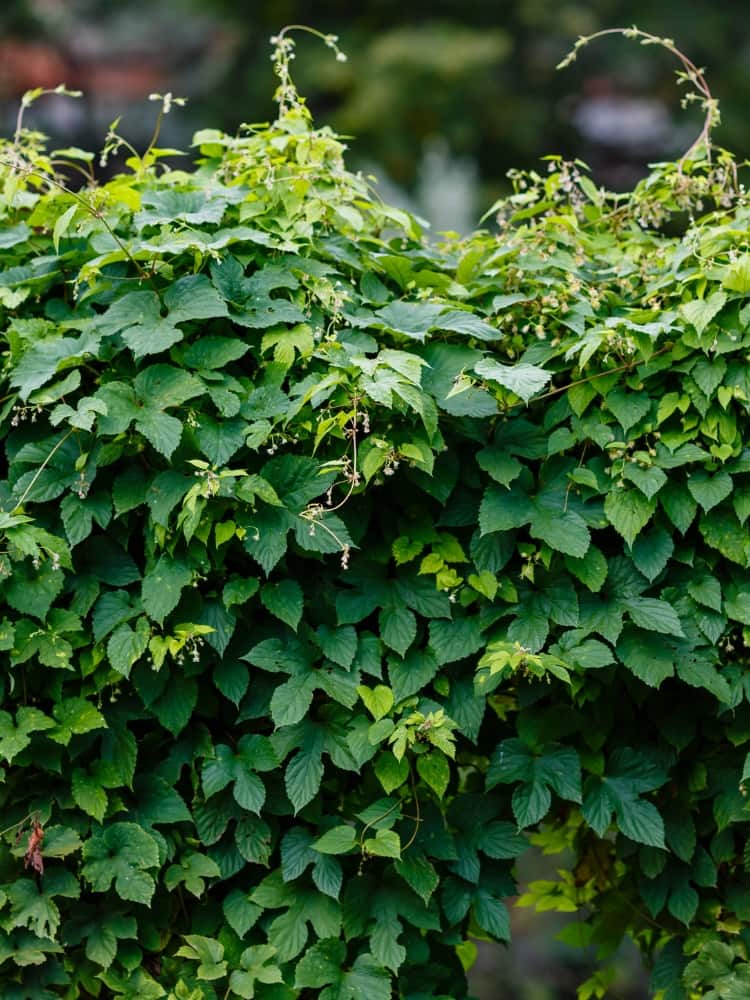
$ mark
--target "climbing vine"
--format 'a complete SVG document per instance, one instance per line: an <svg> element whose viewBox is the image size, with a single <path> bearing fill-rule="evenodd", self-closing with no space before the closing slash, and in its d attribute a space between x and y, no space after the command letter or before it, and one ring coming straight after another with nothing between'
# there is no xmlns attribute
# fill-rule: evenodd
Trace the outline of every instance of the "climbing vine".
<svg viewBox="0 0 750 1000"><path fill-rule="evenodd" d="M736 1000L750 991L748 850L750 554L750 455L744 441L750 407L750 209L730 155L710 144L717 111L700 71L679 56L709 123L682 159L658 166L626 197L599 190L581 165L550 158L547 172L514 173L514 193L491 210L492 228L437 245L410 215L382 204L365 179L347 170L341 140L314 124L289 75L294 39L287 29L274 41L280 115L271 125L197 133L194 170L173 169L157 135L141 155L112 126L102 156L126 152L124 171L99 184L94 155L76 148L51 152L23 122L0 148L0 322L3 350L0 426L5 458L0 486L0 761L0 982L5 1000L68 998L411 1000L463 998L477 939L509 940L515 860L532 845L572 860L556 882L531 883L518 903L580 911L566 939L597 946L603 965L580 996L606 996L609 958L626 935L642 949L659 1000ZM157 94L163 117L177 101Z"/></svg>

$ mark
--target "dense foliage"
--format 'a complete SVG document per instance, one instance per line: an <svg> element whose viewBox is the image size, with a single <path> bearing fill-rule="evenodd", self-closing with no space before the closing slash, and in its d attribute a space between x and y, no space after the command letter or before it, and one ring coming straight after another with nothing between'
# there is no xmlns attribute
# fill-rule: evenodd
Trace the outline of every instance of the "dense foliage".
<svg viewBox="0 0 750 1000"><path fill-rule="evenodd" d="M516 175L516 194L497 208L499 229L435 248L409 216L381 205L363 179L346 171L339 140L312 124L288 77L288 39L278 40L282 113L274 125L199 134L194 172L168 170L157 146L128 160L129 172L96 186L91 155L73 149L47 156L38 136L22 129L0 149L4 479L0 485L2 626L0 980L4 1000L93 997L372 1000L464 997L476 936L508 940L514 861L532 843L574 859L556 882L533 883L519 902L581 913L565 935L608 956L628 934L654 966L652 989L664 1000L737 1000L750 990L745 759L750 732L746 629L750 624L750 455L743 442L750 399L750 212L725 153L660 166L632 195L615 200L593 186L577 165L551 160L548 175ZM93 174L76 194L60 178L61 160ZM606 967L581 989L582 998L606 995Z"/></svg>

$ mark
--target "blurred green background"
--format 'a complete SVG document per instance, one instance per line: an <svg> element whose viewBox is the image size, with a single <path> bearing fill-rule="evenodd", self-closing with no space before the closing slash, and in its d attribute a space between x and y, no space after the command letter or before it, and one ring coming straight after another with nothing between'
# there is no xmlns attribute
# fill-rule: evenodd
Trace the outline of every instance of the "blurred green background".
<svg viewBox="0 0 750 1000"><path fill-rule="evenodd" d="M137 142L146 140L154 109L143 100L149 92L168 90L191 99L187 107L171 115L166 140L185 148L195 128L210 124L233 131L240 122L264 121L273 114L269 36L286 23L301 22L338 34L349 61L341 63L315 39L299 37L295 76L317 119L352 137L350 163L378 175L387 197L407 203L430 220L435 230L472 228L481 214L507 187L506 170L536 165L541 154L555 151L587 160L599 180L619 190L630 186L649 162L686 149L697 130L698 111L682 112L671 59L664 51L611 37L585 49L574 66L560 73L554 68L579 34L630 24L673 38L706 72L724 113L718 140L743 158L750 154L750 7L745 0L587 0L357 0L95 0L5 0L0 7L0 109L10 130L18 97L27 87L64 81L87 92L83 103L54 99L34 109L33 123L68 142L99 143L110 120L122 113L125 132Z"/></svg>
<svg viewBox="0 0 750 1000"><path fill-rule="evenodd" d="M750 155L750 5L744 0L499 0L166 0L4 0L0 5L0 128L12 134L19 98L27 88L65 83L86 93L81 102L54 96L36 104L27 121L63 144L100 148L109 122L122 115L121 131L137 145L147 143L156 112L148 93L171 91L190 100L168 117L161 143L188 150L192 132L207 125L234 131L241 122L259 122L274 116L269 37L285 24L301 22L338 35L349 61L340 63L315 39L299 36L294 76L317 120L351 137L349 165L376 175L385 198L408 206L431 221L434 230L470 231L486 208L508 188L507 169L539 166L539 157L553 151L588 161L597 180L619 190L631 186L651 161L673 156L688 147L698 130L697 110L682 111L671 58L661 50L610 37L584 50L574 65L561 73L554 68L578 36L606 27L631 25L671 38L705 70L724 117L716 139L743 159ZM508 951L482 944L471 982L479 1000L574 1000L577 986L593 967L593 955L576 953L554 939L565 919L518 910L514 914L514 947ZM645 976L631 951L618 956L616 980L606 995L617 1000L641 1000L648 995ZM525 861L520 879L554 877L554 858Z"/></svg>

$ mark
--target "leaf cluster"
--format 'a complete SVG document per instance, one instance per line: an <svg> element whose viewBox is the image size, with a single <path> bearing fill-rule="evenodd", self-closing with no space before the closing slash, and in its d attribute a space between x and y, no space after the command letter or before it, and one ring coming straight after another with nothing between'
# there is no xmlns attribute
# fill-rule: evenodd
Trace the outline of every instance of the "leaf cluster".
<svg viewBox="0 0 750 1000"><path fill-rule="evenodd" d="M194 171L171 170L155 145L112 180L71 194L36 136L22 131L0 149L0 324L4 350L0 506L1 691L0 981L4 997L379 1000L466 997L467 936L508 941L515 860L532 843L574 858L558 883L533 884L520 902L587 912L577 932L606 958L628 934L654 964L653 989L666 1000L740 996L748 978L745 759L750 739L750 687L745 676L750 618L750 454L744 440L750 397L750 213L726 154L659 166L628 198L597 190L579 166L552 160L550 173L516 175L516 193L498 208L499 230L431 245L414 219L377 201L364 179L347 171L339 138L313 125L298 99L271 125L198 133Z"/></svg>

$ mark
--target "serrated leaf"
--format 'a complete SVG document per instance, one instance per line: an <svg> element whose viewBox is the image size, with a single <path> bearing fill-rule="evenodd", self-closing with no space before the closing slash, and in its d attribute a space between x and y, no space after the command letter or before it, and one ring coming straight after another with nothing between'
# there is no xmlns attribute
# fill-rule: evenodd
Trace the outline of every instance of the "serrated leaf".
<svg viewBox="0 0 750 1000"><path fill-rule="evenodd" d="M136 422L136 428L157 451L166 458L170 458L179 445L183 429L183 425L177 418L157 409L144 408L140 413Z"/></svg>
<svg viewBox="0 0 750 1000"><path fill-rule="evenodd" d="M439 665L456 661L472 655L482 648L485 641L481 633L478 622L473 619L464 618L454 621L447 621L435 620L429 623L429 644Z"/></svg>
<svg viewBox="0 0 750 1000"><path fill-rule="evenodd" d="M391 689L383 685L377 685L373 690L365 686L357 686L357 692L375 721L381 719L389 713L394 703L394 697Z"/></svg>
<svg viewBox="0 0 750 1000"><path fill-rule="evenodd" d="M112 633L107 643L107 656L114 670L128 678L132 666L137 662L147 649L150 635L150 629L145 618L140 618L134 630L130 625L124 623L118 626Z"/></svg>
<svg viewBox="0 0 750 1000"><path fill-rule="evenodd" d="M114 889L122 899L145 904L150 903L155 887L154 880L147 870L156 868L160 862L157 842L135 823L119 822L111 825L95 835L84 844L82 874L90 883L95 892L106 892L114 881Z"/></svg>
<svg viewBox="0 0 750 1000"><path fill-rule="evenodd" d="M380 635L384 643L403 657L416 637L417 625L416 619L412 611L402 606L388 605L381 610L379 618Z"/></svg>
<svg viewBox="0 0 750 1000"><path fill-rule="evenodd" d="M312 843L311 847L320 853L327 854L343 854L354 848L357 840L355 830L352 826L342 825L333 828Z"/></svg>
<svg viewBox="0 0 750 1000"><path fill-rule="evenodd" d="M648 498L638 491L624 488L616 488L607 494L604 504L604 510L608 520L627 543L631 546L643 528L648 522L653 514L656 502Z"/></svg>
<svg viewBox="0 0 750 1000"><path fill-rule="evenodd" d="M664 529L658 528L642 534L635 540L632 549L632 558L635 565L638 569L649 581L653 581L665 568L674 551L674 544L671 537Z"/></svg>
<svg viewBox="0 0 750 1000"><path fill-rule="evenodd" d="M551 379L552 373L536 366L524 363L520 363L513 365L502 365L490 357L484 357L474 365L475 372L482 377L496 382L512 392L526 403L547 385Z"/></svg>
<svg viewBox="0 0 750 1000"><path fill-rule="evenodd" d="M83 811L101 823L105 814L108 801L106 793L98 781L80 769L74 769L71 780L71 788L74 801Z"/></svg>
<svg viewBox="0 0 750 1000"><path fill-rule="evenodd" d="M183 561L173 559L166 555L162 555L154 567L143 577L141 596L144 608L149 617L161 624L169 613L174 610L179 602L182 591L192 580L192 571Z"/></svg>
<svg viewBox="0 0 750 1000"><path fill-rule="evenodd" d="M532 536L540 538L554 550L582 560L589 548L591 539L588 527L582 517L573 511L562 512L537 506L531 519L530 532Z"/></svg>
<svg viewBox="0 0 750 1000"><path fill-rule="evenodd" d="M675 610L668 602L652 598L634 597L626 600L624 604L635 624L642 628L657 632L680 637L684 635L680 620Z"/></svg>
<svg viewBox="0 0 750 1000"><path fill-rule="evenodd" d="M296 813L309 803L317 793L323 776L323 764L319 753L309 752L302 750L291 759L285 771L285 785L287 793Z"/></svg>
<svg viewBox="0 0 750 1000"><path fill-rule="evenodd" d="M608 571L607 561L601 551L597 547L591 545L582 558L566 557L565 562L567 569L591 591L596 593L601 590L607 577Z"/></svg>
<svg viewBox="0 0 750 1000"><path fill-rule="evenodd" d="M395 869L398 873L410 887L414 891L423 899L424 903L428 905L431 897L440 883L440 877L432 864L425 856L414 851L410 851L396 861Z"/></svg>
<svg viewBox="0 0 750 1000"><path fill-rule="evenodd" d="M702 334L704 330L722 308L727 300L726 294L720 290L710 295L705 299L696 298L680 306L680 312L695 328L698 334Z"/></svg>
<svg viewBox="0 0 750 1000"><path fill-rule="evenodd" d="M447 758L440 752L433 751L417 757L417 770L420 776L435 793L438 799L442 799L448 787L450 779L450 768Z"/></svg>
<svg viewBox="0 0 750 1000"><path fill-rule="evenodd" d="M732 477L726 471L720 471L711 476L701 470L691 474L687 482L687 487L690 493L703 510L709 511L732 493L733 485Z"/></svg>
<svg viewBox="0 0 750 1000"><path fill-rule="evenodd" d="M260 591L261 601L268 611L296 631L302 616L304 599L301 588L296 581L287 579L274 583L265 584Z"/></svg>

